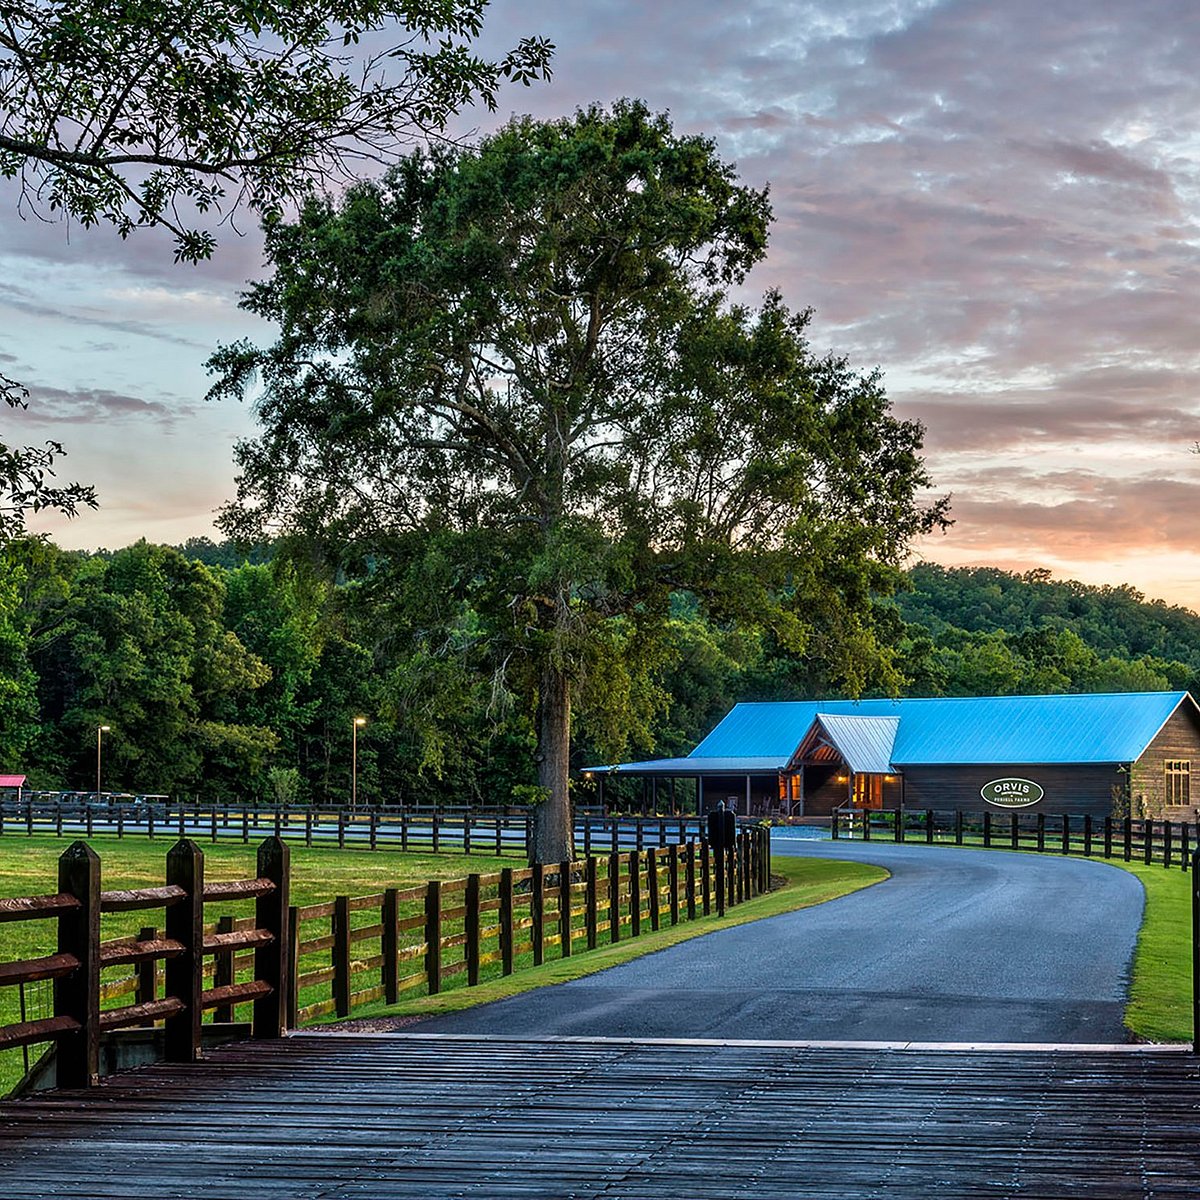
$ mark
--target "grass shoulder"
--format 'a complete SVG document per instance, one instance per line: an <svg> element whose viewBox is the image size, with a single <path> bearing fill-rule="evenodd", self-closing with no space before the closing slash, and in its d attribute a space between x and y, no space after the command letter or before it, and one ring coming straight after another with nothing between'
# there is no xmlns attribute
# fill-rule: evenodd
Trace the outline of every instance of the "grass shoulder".
<svg viewBox="0 0 1200 1200"><path fill-rule="evenodd" d="M454 1012L514 996L534 989L577 979L706 934L837 899L890 877L885 868L863 863L775 856L772 862L772 877L781 884L771 892L741 904L721 918L715 913L641 936L516 971L512 975L483 982L475 987L455 986L433 996L414 996L390 1007L381 1001L355 1010L355 1019L345 1023L333 1016L316 1024L353 1026L357 1020L390 1018L420 1018Z"/></svg>

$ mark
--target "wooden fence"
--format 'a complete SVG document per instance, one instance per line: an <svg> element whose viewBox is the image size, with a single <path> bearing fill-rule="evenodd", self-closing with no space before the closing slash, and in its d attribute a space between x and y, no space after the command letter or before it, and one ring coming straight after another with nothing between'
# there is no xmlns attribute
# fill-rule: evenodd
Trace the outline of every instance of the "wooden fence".
<svg viewBox="0 0 1200 1200"><path fill-rule="evenodd" d="M58 1086L86 1087L97 1079L101 1035L112 1030L163 1023L165 1056L171 1061L190 1061L199 1055L203 1014L232 1023L240 1006L252 1006L252 1037L269 1037L327 1015L349 1016L356 1007L381 1000L391 1003L414 993L436 994L449 983L472 986L557 956L563 958L726 909L770 888L770 843L767 828L740 830L734 844L718 852L705 841L590 856L575 862L480 874L300 907L289 906L289 851L282 839L272 836L259 846L256 878L205 884L203 853L194 841L182 838L167 854L164 887L101 892L101 860L85 842L76 842L60 856L57 893L0 901L0 922L49 919L57 923L57 953L0 964L0 987L53 979L53 1013L0 1026L0 1049L55 1042ZM136 937L100 940L101 913L164 909L164 928L145 926ZM253 899L255 916L204 922L204 905ZM109 968L125 969L118 979L101 977Z"/></svg>
<svg viewBox="0 0 1200 1200"><path fill-rule="evenodd" d="M33 897L0 899L0 922L50 919L57 923L57 948L54 954L0 964L0 985L18 986L53 979L53 1016L0 1026L0 1050L54 1040L57 1046L56 1079L62 1087L88 1087L98 1076L101 1033L163 1021L165 1057L170 1061L191 1061L199 1055L201 1021L206 1010L252 1002L254 1036L280 1036L286 1020L287 976L288 848L273 837L259 846L255 878L205 885L203 853L193 841L182 839L166 854L165 886L119 891L101 891L101 860L85 842L75 842L59 859L58 892ZM163 931L148 927L137 937L100 940L101 914L164 909ZM206 930L204 905L254 899L254 921L240 929ZM239 983L224 977L205 988L205 957L235 955L240 950L252 950L251 977ZM114 987L101 984L105 968L135 966L136 974ZM102 1002L132 994L135 1002L102 1010ZM164 994L156 996L157 963L161 961Z"/></svg>
<svg viewBox="0 0 1200 1200"><path fill-rule="evenodd" d="M931 844L969 844L1141 862L1188 870L1193 847L1200 847L1200 824L1194 823L1058 814L1009 812L1005 813L923 810L888 810L840 809L833 814L832 837L836 838L885 839L900 842L916 840Z"/></svg>
<svg viewBox="0 0 1200 1200"><path fill-rule="evenodd" d="M93 837L99 834L118 836L189 837L211 841L239 841L246 845L269 831L284 840L306 844L437 853L451 849L474 853L527 858L530 833L528 813L496 809L427 811L377 806L369 809L329 808L279 808L182 803L108 804L77 800L30 800L0 802L0 835L23 836ZM585 857L598 850L645 849L699 838L704 834L698 817L609 818L590 812L577 813L575 835Z"/></svg>

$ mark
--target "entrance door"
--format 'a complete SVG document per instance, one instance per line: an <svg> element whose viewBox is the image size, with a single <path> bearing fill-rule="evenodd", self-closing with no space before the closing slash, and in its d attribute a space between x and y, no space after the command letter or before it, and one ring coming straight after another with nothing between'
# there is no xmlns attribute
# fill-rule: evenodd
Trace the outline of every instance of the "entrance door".
<svg viewBox="0 0 1200 1200"><path fill-rule="evenodd" d="M859 808L874 809L882 809L883 778L879 775L859 773L854 776L853 783L854 805Z"/></svg>

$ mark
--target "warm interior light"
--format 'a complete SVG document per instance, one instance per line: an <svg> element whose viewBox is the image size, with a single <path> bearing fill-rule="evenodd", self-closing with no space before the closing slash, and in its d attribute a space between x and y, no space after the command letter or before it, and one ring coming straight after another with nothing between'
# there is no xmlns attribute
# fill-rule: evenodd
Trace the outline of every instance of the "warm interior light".
<svg viewBox="0 0 1200 1200"><path fill-rule="evenodd" d="M354 724L358 726L364 726L367 722L367 718L359 716L354 718Z"/></svg>
<svg viewBox="0 0 1200 1200"><path fill-rule="evenodd" d="M111 731L111 727L107 725L102 725L98 727L100 732L107 732Z"/></svg>

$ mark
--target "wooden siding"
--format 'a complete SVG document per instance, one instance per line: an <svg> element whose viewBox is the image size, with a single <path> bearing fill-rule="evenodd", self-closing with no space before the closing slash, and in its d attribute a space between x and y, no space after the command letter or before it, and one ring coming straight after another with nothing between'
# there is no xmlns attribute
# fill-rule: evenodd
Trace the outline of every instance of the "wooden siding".
<svg viewBox="0 0 1200 1200"><path fill-rule="evenodd" d="M1179 706L1131 769L1130 776L1131 816L1161 817L1166 811L1165 763L1169 760L1189 760L1192 765L1191 788L1191 804L1188 810L1176 808L1170 810L1172 816L1192 815L1200 801L1200 720L1191 704L1186 701Z"/></svg>
<svg viewBox="0 0 1200 1200"><path fill-rule="evenodd" d="M831 814L835 808L847 804L849 796L849 783L844 779L839 781L838 776L847 774L845 765L828 766L808 764L804 769L804 816L826 816Z"/></svg>
<svg viewBox="0 0 1200 1200"><path fill-rule="evenodd" d="M1123 786L1126 777L1113 765L1085 765L985 764L944 766L940 765L909 766L904 769L906 809L922 809L1005 812L1010 810L987 804L979 794L983 786L996 779L1015 777L1037 782L1044 790L1044 798L1034 805L1014 811L1030 812L1085 814L1101 817L1112 813L1113 786Z"/></svg>

